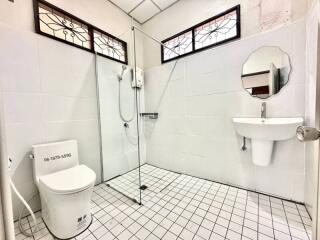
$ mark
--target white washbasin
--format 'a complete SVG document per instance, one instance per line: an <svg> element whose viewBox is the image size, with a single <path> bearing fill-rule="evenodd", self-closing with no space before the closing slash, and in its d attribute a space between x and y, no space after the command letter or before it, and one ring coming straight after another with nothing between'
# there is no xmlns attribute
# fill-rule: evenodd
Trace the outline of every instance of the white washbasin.
<svg viewBox="0 0 320 240"><path fill-rule="evenodd" d="M232 118L236 132L240 135L251 139L252 151L252 160L255 165L260 166L267 166L271 163L273 148L273 142L276 141L286 140L295 137L297 127L303 124L303 118L299 117L295 118L264 118L266 119L258 118Z"/></svg>
<svg viewBox="0 0 320 240"><path fill-rule="evenodd" d="M296 118L264 118L266 119L258 118L233 118L234 127L237 133L242 136L253 139L266 140L276 141L285 140L295 137L296 130L298 126L302 125L304 118L298 117Z"/></svg>

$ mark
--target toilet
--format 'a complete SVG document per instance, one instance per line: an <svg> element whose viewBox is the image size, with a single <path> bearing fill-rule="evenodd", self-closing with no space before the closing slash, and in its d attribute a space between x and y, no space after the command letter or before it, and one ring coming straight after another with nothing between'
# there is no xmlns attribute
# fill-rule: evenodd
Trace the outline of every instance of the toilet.
<svg viewBox="0 0 320 240"><path fill-rule="evenodd" d="M94 171L84 165L79 165L77 141L73 140L36 145L32 145L33 155L33 168L35 181L40 193L42 212L42 217L46 226L54 237L60 239L70 239L84 232L90 225L92 221L92 216L90 210L90 203L96 176Z"/></svg>

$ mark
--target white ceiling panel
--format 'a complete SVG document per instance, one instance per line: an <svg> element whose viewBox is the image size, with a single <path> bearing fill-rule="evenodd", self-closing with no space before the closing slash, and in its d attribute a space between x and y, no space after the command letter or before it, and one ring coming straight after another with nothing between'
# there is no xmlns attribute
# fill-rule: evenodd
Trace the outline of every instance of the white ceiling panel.
<svg viewBox="0 0 320 240"><path fill-rule="evenodd" d="M124 11L130 16L132 17L141 24L143 24L154 16L165 10L172 5L181 0L108 0L118 7Z"/></svg>
<svg viewBox="0 0 320 240"><path fill-rule="evenodd" d="M128 13L132 10L142 2L145 0L109 0L123 10Z"/></svg>
<svg viewBox="0 0 320 240"><path fill-rule="evenodd" d="M160 10L163 10L167 8L176 2L178 1L176 0L154 0L152 1L162 9Z"/></svg>
<svg viewBox="0 0 320 240"><path fill-rule="evenodd" d="M151 0L145 0L145 1L133 10L130 14L131 15L138 21L141 23L143 23L161 11L160 10Z"/></svg>

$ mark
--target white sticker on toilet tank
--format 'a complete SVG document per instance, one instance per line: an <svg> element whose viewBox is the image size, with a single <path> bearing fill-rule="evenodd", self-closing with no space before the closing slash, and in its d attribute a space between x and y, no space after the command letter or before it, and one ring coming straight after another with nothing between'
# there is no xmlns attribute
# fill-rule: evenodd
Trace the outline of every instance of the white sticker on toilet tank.
<svg viewBox="0 0 320 240"><path fill-rule="evenodd" d="M52 157L44 157L44 161L58 160L60 159L71 158L72 154L70 153L65 153L65 154L50 156Z"/></svg>

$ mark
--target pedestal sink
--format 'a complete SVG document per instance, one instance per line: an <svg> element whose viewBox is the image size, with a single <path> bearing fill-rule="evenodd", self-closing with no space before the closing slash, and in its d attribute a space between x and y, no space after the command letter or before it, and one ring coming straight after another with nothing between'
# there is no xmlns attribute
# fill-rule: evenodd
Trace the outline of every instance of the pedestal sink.
<svg viewBox="0 0 320 240"><path fill-rule="evenodd" d="M236 132L240 135L251 139L252 143L252 160L255 165L262 166L268 166L271 161L273 146L274 141L280 141L287 140L294 137L296 132L297 127L303 123L303 118L298 117L296 118L233 118L233 121Z"/></svg>

